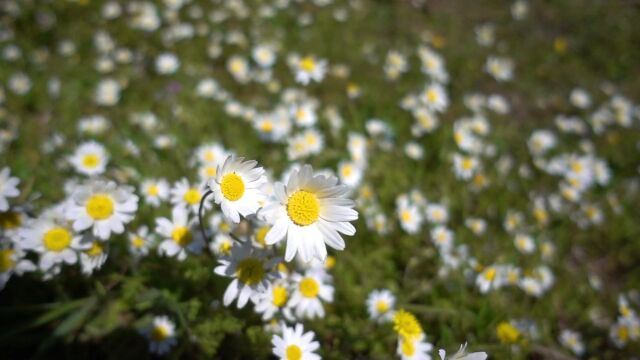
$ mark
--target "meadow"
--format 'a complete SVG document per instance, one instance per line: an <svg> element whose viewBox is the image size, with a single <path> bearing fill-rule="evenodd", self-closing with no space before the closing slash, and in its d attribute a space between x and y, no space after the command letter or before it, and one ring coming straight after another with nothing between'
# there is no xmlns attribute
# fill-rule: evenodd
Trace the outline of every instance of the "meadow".
<svg viewBox="0 0 640 360"><path fill-rule="evenodd" d="M6 0L0 1L0 349L5 359L322 359L639 359L640 345L640 104L640 3L628 0L489 1L485 0Z"/></svg>

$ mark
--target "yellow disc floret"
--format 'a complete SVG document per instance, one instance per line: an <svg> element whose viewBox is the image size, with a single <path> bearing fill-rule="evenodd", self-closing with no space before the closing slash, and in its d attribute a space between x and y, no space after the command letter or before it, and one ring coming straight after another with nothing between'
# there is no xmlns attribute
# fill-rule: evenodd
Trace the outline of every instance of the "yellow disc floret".
<svg viewBox="0 0 640 360"><path fill-rule="evenodd" d="M421 326L416 318L413 314L402 309L401 309L393 316L394 329L400 336L404 338L409 340L418 338L423 332Z"/></svg>
<svg viewBox="0 0 640 360"><path fill-rule="evenodd" d="M243 195L245 191L245 185L243 180L240 176L235 173L230 173L225 175L224 175L220 184L221 191L224 197L228 200L232 201L236 201L240 199Z"/></svg>
<svg viewBox="0 0 640 360"><path fill-rule="evenodd" d="M265 271L263 266L263 262L257 258L250 257L243 260L238 263L236 275L240 281L248 285L252 285L257 284L262 281L265 275Z"/></svg>
<svg viewBox="0 0 640 360"><path fill-rule="evenodd" d="M86 210L89 216L94 220L101 220L108 219L113 214L114 210L114 202L110 196L103 194L95 194L88 199L86 203Z"/></svg>
<svg viewBox="0 0 640 360"><path fill-rule="evenodd" d="M48 251L55 252L60 252L65 249L70 245L72 239L72 235L67 229L60 227L55 227L45 232L43 238L43 243L45 247Z"/></svg>
<svg viewBox="0 0 640 360"><path fill-rule="evenodd" d="M13 260L13 256L15 252L13 249L1 249L0 252L0 273L3 273L11 269L15 266L15 261Z"/></svg>
<svg viewBox="0 0 640 360"><path fill-rule="evenodd" d="M288 298L288 294L286 288L282 286L274 286L272 292L273 299L272 301L275 306L280 307L284 306L286 303Z"/></svg>
<svg viewBox="0 0 640 360"><path fill-rule="evenodd" d="M172 238L179 246L184 247L185 247L191 243L193 239L192 233L191 232L187 227L183 226L177 226L172 232Z"/></svg>
<svg viewBox="0 0 640 360"><path fill-rule="evenodd" d="M299 286L299 290L304 297L310 298L314 298L318 295L319 291L319 286L318 282L314 279L310 277L304 277L300 282Z"/></svg>
<svg viewBox="0 0 640 360"><path fill-rule="evenodd" d="M164 326L155 326L151 333L151 337L154 341L159 342L160 342L166 339L169 335L169 330Z"/></svg>
<svg viewBox="0 0 640 360"><path fill-rule="evenodd" d="M312 224L318 220L320 213L320 204L316 195L310 192L303 190L298 190L289 197L287 205L287 212L289 217L296 225L305 226Z"/></svg>
<svg viewBox="0 0 640 360"><path fill-rule="evenodd" d="M82 165L87 168L94 168L98 166L100 160L98 156L94 154L86 154L82 159Z"/></svg>
<svg viewBox="0 0 640 360"><path fill-rule="evenodd" d="M199 203L201 198L201 194L198 190L194 188L189 188L185 193L183 197L184 200L190 205L195 205Z"/></svg>
<svg viewBox="0 0 640 360"><path fill-rule="evenodd" d="M302 351L299 346L295 345L289 345L286 349L286 359L289 360L298 360L302 359Z"/></svg>

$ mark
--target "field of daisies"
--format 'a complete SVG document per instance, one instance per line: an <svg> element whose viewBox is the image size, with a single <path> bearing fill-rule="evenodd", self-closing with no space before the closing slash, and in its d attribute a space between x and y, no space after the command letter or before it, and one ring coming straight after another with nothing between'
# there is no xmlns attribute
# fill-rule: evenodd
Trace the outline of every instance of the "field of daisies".
<svg viewBox="0 0 640 360"><path fill-rule="evenodd" d="M640 359L640 4L627 0L457 0L1 0L0 11L0 358L5 359L396 359L409 360L558 359Z"/></svg>

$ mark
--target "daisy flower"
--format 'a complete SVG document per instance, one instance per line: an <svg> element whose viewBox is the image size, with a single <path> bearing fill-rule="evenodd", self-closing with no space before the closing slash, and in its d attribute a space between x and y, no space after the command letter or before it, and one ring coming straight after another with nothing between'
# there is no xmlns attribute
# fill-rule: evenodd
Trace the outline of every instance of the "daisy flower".
<svg viewBox="0 0 640 360"><path fill-rule="evenodd" d="M234 278L227 288L223 296L223 305L228 306L237 298L237 307L241 308L245 306L250 298L256 294L265 291L268 287L270 281L278 277L277 273L271 271L280 260L279 258L267 259L262 251L253 248L251 242L247 241L241 245L236 245L232 247L230 256L219 258L219 264L214 270L215 273L221 276Z"/></svg>
<svg viewBox="0 0 640 360"><path fill-rule="evenodd" d="M203 194L203 186L191 185L187 179L184 178L175 183L173 187L170 191L171 196L170 201L173 206L180 206L190 210L197 215ZM205 200L204 205L204 209L210 209L212 206L211 202Z"/></svg>
<svg viewBox="0 0 640 360"><path fill-rule="evenodd" d="M263 68L267 68L272 67L276 60L276 54L274 50L271 46L267 45L259 45L254 47L252 51L252 57L259 66Z"/></svg>
<svg viewBox="0 0 640 360"><path fill-rule="evenodd" d="M434 82L428 85L423 91L421 98L424 105L429 110L435 112L442 112L446 110L449 104L449 102L446 91L442 85Z"/></svg>
<svg viewBox="0 0 640 360"><path fill-rule="evenodd" d="M256 294L252 299L255 305L255 311L262 315L262 320L271 320L277 313L282 312L287 319L293 319L289 307L287 307L288 300L290 295L288 287L286 283L282 281L276 281L270 283L267 289L263 292Z"/></svg>
<svg viewBox="0 0 640 360"><path fill-rule="evenodd" d="M161 235L164 239L158 246L158 254L172 257L176 256L179 261L183 261L187 256L187 252L195 254L199 254L205 245L205 243L200 234L195 228L196 219L189 219L189 213L184 207L177 206L172 209L172 219L162 218L156 219L156 232Z"/></svg>
<svg viewBox="0 0 640 360"><path fill-rule="evenodd" d="M108 78L100 81L97 87L95 94L95 102L99 105L108 106L112 106L118 103L120 97L120 93L121 89L119 84L116 80Z"/></svg>
<svg viewBox="0 0 640 360"><path fill-rule="evenodd" d="M422 224L423 217L418 206L411 204L407 202L403 202L398 204L397 215L400 221L400 224L403 230L410 234L414 234L418 232Z"/></svg>
<svg viewBox="0 0 640 360"><path fill-rule="evenodd" d="M324 270L312 269L306 271L304 275L298 274L292 274L292 280L295 285L295 289L288 304L294 309L296 317L301 318L323 318L326 314L323 306L323 302L333 303L334 287L327 283L328 278L328 274L324 273Z"/></svg>
<svg viewBox="0 0 640 360"><path fill-rule="evenodd" d="M133 188L126 186L117 187L116 183L109 181L93 180L76 187L73 192L66 208L65 215L67 219L73 222L73 229L79 232L91 228L93 235L103 240L108 240L112 232L120 235L124 231L124 225L132 220L138 207L138 198L133 192Z"/></svg>
<svg viewBox="0 0 640 360"><path fill-rule="evenodd" d="M492 76L498 81L507 81L513 79L513 71L514 65L512 60L507 58L498 57L490 56L487 60L485 67L486 72Z"/></svg>
<svg viewBox="0 0 640 360"><path fill-rule="evenodd" d="M2 290L13 274L20 276L24 273L36 270L38 268L30 261L24 258L27 253L18 247L11 247L3 244L0 248L0 290ZM7 239L0 239L1 243L5 243L11 242Z"/></svg>
<svg viewBox="0 0 640 360"><path fill-rule="evenodd" d="M175 335L175 324L166 316L155 316L150 327L142 331L143 335L147 337L149 341L149 351L154 354L161 355L168 353L177 342Z"/></svg>
<svg viewBox="0 0 640 360"><path fill-rule="evenodd" d="M32 222L28 227L22 228L19 232L20 237L24 240L20 243L20 248L31 250L37 252L40 256L38 264L39 269L46 272L55 266L64 263L71 265L78 261L78 251L87 248L81 242L82 237L74 232L62 222L48 217L42 217Z"/></svg>
<svg viewBox="0 0 640 360"><path fill-rule="evenodd" d="M222 256L226 256L230 255L232 247L234 242L233 238L226 233L217 233L214 238L213 242L210 243L209 247L212 252L217 255Z"/></svg>
<svg viewBox="0 0 640 360"><path fill-rule="evenodd" d="M406 338L401 336L398 341L397 353L401 358L403 360L431 360L431 357L429 353L433 349L433 345L430 343L425 341L425 337L423 333L416 339Z"/></svg>
<svg viewBox="0 0 640 360"><path fill-rule="evenodd" d="M13 198L19 196L20 192L17 186L21 181L15 177L11 177L10 170L8 167L4 167L0 172L0 211L3 212L8 210L9 208L8 198Z"/></svg>
<svg viewBox="0 0 640 360"><path fill-rule="evenodd" d="M225 161L222 166L218 168L215 179L211 180L208 185L213 192L215 202L220 205L223 213L235 223L240 223L240 215L246 217L256 213L264 201L266 197L259 188L268 181L264 175L265 171L262 167L256 167L257 162L253 160L249 161L243 161L243 158L236 158L229 156Z"/></svg>
<svg viewBox="0 0 640 360"><path fill-rule="evenodd" d="M383 289L381 290L375 290L370 293L366 301L368 313L370 317L380 323L392 320L395 303L395 296L389 290Z"/></svg>
<svg viewBox="0 0 640 360"><path fill-rule="evenodd" d="M583 342L580 334L574 331L568 329L564 329L560 334L559 338L559 342L565 347L569 349L577 356L582 356L585 350L585 346Z"/></svg>
<svg viewBox="0 0 640 360"><path fill-rule="evenodd" d="M287 184L277 182L274 187L275 201L263 209L265 216L274 225L267 234L265 240L268 245L272 245L287 237L285 256L285 261L291 261L298 251L305 262L309 262L314 257L323 262L327 255L325 244L337 250L345 249L345 243L340 234L355 235L355 228L349 222L358 219L358 213L353 209L355 202L345 197L350 188L344 185L337 185L338 179L332 176L314 175L312 166L306 165L298 170L293 170L289 176Z"/></svg>
<svg viewBox="0 0 640 360"><path fill-rule="evenodd" d="M153 207L158 207L162 201L166 201L169 197L169 185L167 181L162 179L157 180L155 179L149 179L143 181L140 187L140 190L144 197L146 203L147 203Z"/></svg>
<svg viewBox="0 0 640 360"><path fill-rule="evenodd" d="M306 85L312 80L316 82L320 82L324 77L327 71L327 60L318 59L313 56L309 55L304 57L297 60L294 67L295 69L295 78L296 82Z"/></svg>
<svg viewBox="0 0 640 360"><path fill-rule="evenodd" d="M304 333L303 325L298 323L292 328L282 325L282 336L278 335L274 335L272 339L273 350L273 354L281 360L319 360L322 358L313 352L318 350L320 346L318 342L313 340L316 334L312 331Z"/></svg>
<svg viewBox="0 0 640 360"><path fill-rule="evenodd" d="M155 65L156 72L163 75L172 74L176 72L180 66L180 60L175 54L166 52L161 54L156 58Z"/></svg>
<svg viewBox="0 0 640 360"><path fill-rule="evenodd" d="M97 240L93 240L88 243L82 244L88 247L81 252L80 253L80 260L82 271L85 275L91 275L94 270L100 269L105 262L108 256L106 249L106 245L104 242Z"/></svg>
<svg viewBox="0 0 640 360"><path fill-rule="evenodd" d="M129 245L129 249L130 253L137 257L147 255L151 246L153 242L153 238L149 233L148 227L143 225L134 232L130 232L128 235Z"/></svg>
<svg viewBox="0 0 640 360"><path fill-rule="evenodd" d="M90 176L102 174L105 170L109 157L104 146L93 141L83 143L79 146L69 160L76 171L82 174Z"/></svg>

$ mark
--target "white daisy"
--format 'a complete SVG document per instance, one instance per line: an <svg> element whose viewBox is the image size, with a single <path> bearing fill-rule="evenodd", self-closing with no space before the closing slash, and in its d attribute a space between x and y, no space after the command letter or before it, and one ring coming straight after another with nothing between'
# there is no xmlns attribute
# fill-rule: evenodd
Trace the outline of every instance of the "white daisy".
<svg viewBox="0 0 640 360"><path fill-rule="evenodd" d="M218 167L215 179L211 180L208 185L213 192L215 202L220 205L223 213L235 223L240 223L240 215L246 217L256 213L264 201L265 196L259 188L268 181L264 175L265 171L262 167L256 167L257 163L255 160L246 161L242 158L236 158L229 156L221 167Z"/></svg>
<svg viewBox="0 0 640 360"><path fill-rule="evenodd" d="M187 256L187 252L194 254L199 254L205 245L205 243L196 227L196 219L189 219L189 213L185 208L177 206L172 209L172 219L162 218L156 219L156 232L161 235L164 239L158 246L158 254L172 257L176 256L179 261L183 261Z"/></svg>
<svg viewBox="0 0 640 360"><path fill-rule="evenodd" d="M306 85L312 80L316 82L320 82L324 77L327 71L327 61L322 59L318 59L313 56L306 56L299 59L295 63L295 78L296 82Z"/></svg>
<svg viewBox="0 0 640 360"><path fill-rule="evenodd" d="M298 323L293 329L286 326L282 325L282 336L278 335L274 335L272 339L273 350L273 354L281 360L319 360L322 358L313 352L318 350L320 346L318 342L313 340L315 335L312 331L304 333L303 325Z"/></svg>
<svg viewBox="0 0 640 360"><path fill-rule="evenodd" d="M171 196L170 201L173 206L180 206L185 208L191 210L193 214L197 214L199 209L201 200L203 195L203 191L204 185L191 185L187 179L184 178L175 183L173 187L170 191ZM213 206L210 201L204 201L204 209L209 209Z"/></svg>
<svg viewBox="0 0 640 360"><path fill-rule="evenodd" d="M15 177L11 177L10 173L10 169L8 167L4 167L0 172L0 211L3 212L9 210L9 204L7 198L13 198L19 196L20 192L17 186L21 181Z"/></svg>
<svg viewBox="0 0 640 360"><path fill-rule="evenodd" d="M0 253L0 290L2 290L13 274L20 276L24 273L36 270L37 268L31 261L24 258L27 253L20 248L8 245L11 241L3 237L0 241Z"/></svg>
<svg viewBox="0 0 640 360"><path fill-rule="evenodd" d="M337 185L338 179L332 176L314 175L312 166L306 165L298 170L294 170L290 173L287 185L277 182L274 187L275 202L264 208L264 215L273 225L266 237L265 241L268 245L272 245L287 237L285 260L290 262L298 251L306 263L315 257L323 262L327 255L325 244L337 250L345 249L345 243L340 234L355 235L355 228L349 222L358 219L358 213L353 209L355 202L345 197L350 188L344 185Z"/></svg>
<svg viewBox="0 0 640 360"><path fill-rule="evenodd" d="M150 235L148 227L143 225L134 232L130 232L128 235L129 245L129 249L130 253L137 257L143 256L148 254L150 248L154 240L151 234Z"/></svg>
<svg viewBox="0 0 640 360"><path fill-rule="evenodd" d="M395 305L395 296L388 290L382 289L380 290L373 290L369 295L366 302L368 312L370 317L380 323L391 321Z"/></svg>
<svg viewBox="0 0 640 360"><path fill-rule="evenodd" d="M334 289L327 281L331 277L320 269L312 269L306 271L304 275L298 274L293 274L291 279L296 286L291 297L289 304L294 310L296 317L301 318L324 318L325 312L322 302L333 303Z"/></svg>
<svg viewBox="0 0 640 360"><path fill-rule="evenodd" d="M148 179L144 180L140 186L140 191L143 195L146 203L147 203L153 207L158 207L162 201L166 201L169 197L169 184L166 180L162 179L157 180L155 179Z"/></svg>
<svg viewBox="0 0 640 360"><path fill-rule="evenodd" d="M168 353L177 342L175 335L175 324L166 316L155 316L150 326L141 332L149 339L149 351L155 354L162 355Z"/></svg>
<svg viewBox="0 0 640 360"><path fill-rule="evenodd" d="M431 360L431 357L429 353L433 349L433 345L430 343L425 341L425 335L421 334L418 338L413 339L404 337L399 337L398 342L397 353L401 358L403 360Z"/></svg>
<svg viewBox="0 0 640 360"><path fill-rule="evenodd" d="M293 318L291 314L290 309L287 305L290 295L290 291L287 284L282 281L276 281L270 283L268 287L265 291L256 294L252 299L255 305L255 311L260 314L262 314L262 320L268 320L273 319L276 314L281 313L288 319L292 320Z"/></svg>
<svg viewBox="0 0 640 360"><path fill-rule="evenodd" d="M106 243L98 240L93 240L82 244L88 247L81 252L80 253L80 260L82 271L85 275L91 275L95 269L96 270L100 269L105 262L108 256L106 249Z"/></svg>
<svg viewBox="0 0 640 360"><path fill-rule="evenodd" d="M219 264L214 270L215 273L221 276L234 278L225 291L223 298L223 305L228 306L237 298L237 307L241 308L245 306L250 298L256 294L265 291L271 281L279 276L272 270L280 260L279 258L266 259L263 251L253 248L251 242L248 241L240 245L236 244L232 247L230 255L219 259Z"/></svg>
<svg viewBox="0 0 640 360"><path fill-rule="evenodd" d="M180 60L175 54L166 52L161 54L156 58L155 65L156 72L163 75L172 74L176 72L180 66Z"/></svg>
<svg viewBox="0 0 640 360"><path fill-rule="evenodd" d="M93 141L83 143L79 146L69 160L77 172L90 176L102 174L105 170L109 157L103 145Z"/></svg>
<svg viewBox="0 0 640 360"><path fill-rule="evenodd" d="M112 233L120 234L124 232L124 225L133 219L138 206L138 198L133 192L133 188L126 186L117 187L116 183L110 181L92 180L76 187L72 193L64 214L68 220L73 221L73 229L77 232L92 228L93 235L103 240L107 240Z"/></svg>
<svg viewBox="0 0 640 360"><path fill-rule="evenodd" d="M21 249L28 249L36 252L40 254L38 266L41 270L45 272L62 263L71 264L75 264L78 260L78 251L87 247L81 243L82 236L75 233L64 223L55 219L43 216L20 230L19 235L23 239L20 243Z"/></svg>

